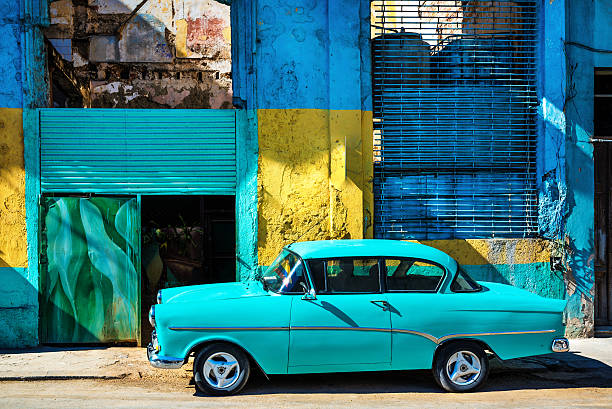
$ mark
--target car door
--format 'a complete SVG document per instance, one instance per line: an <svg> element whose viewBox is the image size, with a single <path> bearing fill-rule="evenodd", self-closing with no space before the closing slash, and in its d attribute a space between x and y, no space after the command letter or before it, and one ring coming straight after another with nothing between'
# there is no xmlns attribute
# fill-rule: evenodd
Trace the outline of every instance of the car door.
<svg viewBox="0 0 612 409"><path fill-rule="evenodd" d="M406 258L388 258L382 260L382 268L384 272L386 294L389 304L392 327L392 352L393 358L392 369L422 369L431 367L434 352L437 346L437 340L444 328L453 327L444 301L445 295L437 292L447 272L443 267L431 261Z"/></svg>
<svg viewBox="0 0 612 409"><path fill-rule="evenodd" d="M389 368L391 359L391 334L390 317L386 296L381 293L380 268L378 258L340 258L338 259L316 260L307 261L317 292L316 299L305 299L309 297L296 297L292 303L290 336L289 373L346 371L361 370L383 370Z"/></svg>

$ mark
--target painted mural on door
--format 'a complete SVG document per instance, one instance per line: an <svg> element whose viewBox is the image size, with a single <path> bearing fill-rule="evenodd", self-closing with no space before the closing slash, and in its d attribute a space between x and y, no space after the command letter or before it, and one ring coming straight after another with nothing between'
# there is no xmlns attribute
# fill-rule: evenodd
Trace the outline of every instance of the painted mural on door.
<svg viewBox="0 0 612 409"><path fill-rule="evenodd" d="M74 343L128 341L136 341L139 329L140 241L139 237L140 215L139 204L136 198L98 197L85 198L79 197L45 197L43 201L43 211L41 265L41 327L42 343Z"/></svg>

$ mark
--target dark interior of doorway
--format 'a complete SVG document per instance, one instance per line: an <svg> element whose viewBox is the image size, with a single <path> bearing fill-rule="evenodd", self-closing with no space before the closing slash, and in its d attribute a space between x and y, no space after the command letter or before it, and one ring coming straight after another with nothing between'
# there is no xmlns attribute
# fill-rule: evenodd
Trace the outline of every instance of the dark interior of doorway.
<svg viewBox="0 0 612 409"><path fill-rule="evenodd" d="M594 135L595 201L595 300L595 336L612 336L612 243L610 239L612 235L612 118L612 69L599 69L595 71L594 106Z"/></svg>
<svg viewBox="0 0 612 409"><path fill-rule="evenodd" d="M180 196L142 196L141 218L142 228L142 337L143 343L148 342L152 329L148 321L148 310L156 301L156 295L159 289L180 286L236 281L235 225L235 196L206 196L182 195Z"/></svg>

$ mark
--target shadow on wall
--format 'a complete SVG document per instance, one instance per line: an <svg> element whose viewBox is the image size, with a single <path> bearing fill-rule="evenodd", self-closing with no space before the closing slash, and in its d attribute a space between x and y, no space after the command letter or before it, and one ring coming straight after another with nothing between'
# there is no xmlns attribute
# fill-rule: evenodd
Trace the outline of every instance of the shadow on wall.
<svg viewBox="0 0 612 409"><path fill-rule="evenodd" d="M36 346L38 343L38 290L24 277L27 272L27 268L22 268L0 267L0 278L2 281L0 288L0 346L4 348L19 348ZM4 260L0 258L0 263L4 263Z"/></svg>
<svg viewBox="0 0 612 409"><path fill-rule="evenodd" d="M495 282L505 284L510 284L503 271L508 266L491 264L490 260L484 257L481 250L476 249L468 240L456 240L448 241L444 240L436 241L423 241L418 242L436 248L448 254L452 257L475 279L479 281L484 281Z"/></svg>
<svg viewBox="0 0 612 409"><path fill-rule="evenodd" d="M552 250L550 243L544 240L534 239L488 239L486 240L447 240L419 241L423 244L436 248L445 252L455 259L473 278L479 281L486 281L512 285L542 296L550 298L563 299L566 290L563 274L555 269L551 268L550 258Z"/></svg>

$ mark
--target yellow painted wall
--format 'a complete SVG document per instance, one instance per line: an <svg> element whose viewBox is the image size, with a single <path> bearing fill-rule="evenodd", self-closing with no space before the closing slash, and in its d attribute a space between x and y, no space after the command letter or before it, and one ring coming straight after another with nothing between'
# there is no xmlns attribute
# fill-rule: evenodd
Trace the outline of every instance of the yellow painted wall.
<svg viewBox="0 0 612 409"><path fill-rule="evenodd" d="M455 259L458 263L463 265L508 264L519 264L542 263L549 262L551 257L555 255L556 250L556 246L555 242L549 240L533 238L535 239L482 239L417 241L421 243L436 248L445 252Z"/></svg>
<svg viewBox="0 0 612 409"><path fill-rule="evenodd" d="M0 108L0 267L27 267L26 215L25 210L25 180L22 109L10 108Z"/></svg>
<svg viewBox="0 0 612 409"><path fill-rule="evenodd" d="M258 113L259 158L258 165L258 254L260 265L269 265L284 245L297 241L329 239L364 238L364 215L372 214L372 153L372 113L359 110L282 109L260 109Z"/></svg>
<svg viewBox="0 0 612 409"><path fill-rule="evenodd" d="M258 162L258 249L259 265L269 265L284 245L298 241L332 239L373 238L373 221L372 112L357 110L279 109L259 109L258 114L259 157ZM555 243L548 240L536 239L471 239L467 240L436 240L419 242L443 250L464 265L548 263L555 250Z"/></svg>

